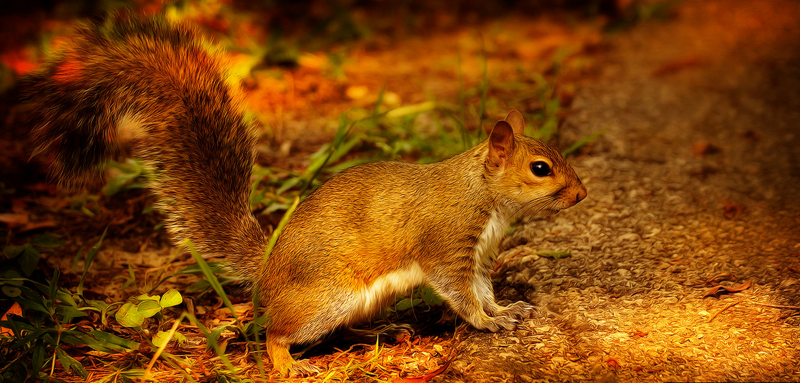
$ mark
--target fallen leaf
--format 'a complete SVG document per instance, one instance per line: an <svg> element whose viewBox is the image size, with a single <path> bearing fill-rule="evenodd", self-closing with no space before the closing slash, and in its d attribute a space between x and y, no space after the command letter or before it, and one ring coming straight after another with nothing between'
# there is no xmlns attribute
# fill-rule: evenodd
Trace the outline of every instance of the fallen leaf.
<svg viewBox="0 0 800 383"><path fill-rule="evenodd" d="M742 213L746 210L746 207L739 205L732 201L723 200L724 213L723 214L726 219L732 219L736 216Z"/></svg>
<svg viewBox="0 0 800 383"><path fill-rule="evenodd" d="M718 283L722 281L727 280L735 281L737 278L731 273L721 273L711 277L704 282L705 284L710 285L714 283Z"/></svg>
<svg viewBox="0 0 800 383"><path fill-rule="evenodd" d="M414 377L397 379L393 380L393 383L424 383L429 381L438 375L442 373L450 366L451 360L448 360L444 365L437 369L431 372L419 377Z"/></svg>
<svg viewBox="0 0 800 383"><path fill-rule="evenodd" d="M692 145L692 153L696 156L700 157L705 155L714 154L720 152L721 148L707 141L698 141Z"/></svg>
<svg viewBox="0 0 800 383"><path fill-rule="evenodd" d="M703 298L710 296L716 296L720 295L724 293L734 293L744 291L752 286L752 281L747 281L740 285L733 287L727 287L720 285L711 288L704 294Z"/></svg>
<svg viewBox="0 0 800 383"><path fill-rule="evenodd" d="M29 219L28 214L23 213L21 214L16 214L7 213L3 214L0 214L0 222L6 223L10 227L22 226L27 224Z"/></svg>
<svg viewBox="0 0 800 383"><path fill-rule="evenodd" d="M16 301L6 312L0 320L4 321L8 320L7 316L10 314L21 316L22 314L21 306ZM10 329L4 327L0 327L0 335L13 336L13 331Z"/></svg>
<svg viewBox="0 0 800 383"><path fill-rule="evenodd" d="M57 221L42 221L40 222L29 223L23 226L19 231L21 233L25 232L39 229L44 228L52 228L57 227Z"/></svg>

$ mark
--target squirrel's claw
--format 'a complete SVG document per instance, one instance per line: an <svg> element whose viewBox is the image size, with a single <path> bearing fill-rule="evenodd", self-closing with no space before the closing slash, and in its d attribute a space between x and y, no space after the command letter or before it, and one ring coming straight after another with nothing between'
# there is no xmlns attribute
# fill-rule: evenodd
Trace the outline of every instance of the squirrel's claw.
<svg viewBox="0 0 800 383"><path fill-rule="evenodd" d="M532 314L536 310L535 307L523 301L518 301L503 308L499 310L498 314L501 315L510 316L515 318L524 319L531 318Z"/></svg>
<svg viewBox="0 0 800 383"><path fill-rule="evenodd" d="M321 371L317 367L311 364L307 359L297 361L293 361L288 368L289 376L294 377L304 377L318 374Z"/></svg>

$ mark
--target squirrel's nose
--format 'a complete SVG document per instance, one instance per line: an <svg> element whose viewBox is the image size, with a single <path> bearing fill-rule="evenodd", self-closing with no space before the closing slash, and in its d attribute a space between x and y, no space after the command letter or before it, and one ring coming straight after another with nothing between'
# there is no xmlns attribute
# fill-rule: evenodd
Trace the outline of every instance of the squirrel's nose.
<svg viewBox="0 0 800 383"><path fill-rule="evenodd" d="M588 194L586 188L582 185L580 185L580 187L578 190L576 197L576 204L586 198L587 194Z"/></svg>

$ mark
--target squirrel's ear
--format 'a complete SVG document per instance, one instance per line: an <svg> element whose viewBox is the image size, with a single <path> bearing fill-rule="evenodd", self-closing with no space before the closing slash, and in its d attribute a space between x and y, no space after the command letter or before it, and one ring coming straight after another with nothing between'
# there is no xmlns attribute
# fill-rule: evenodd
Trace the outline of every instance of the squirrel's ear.
<svg viewBox="0 0 800 383"><path fill-rule="evenodd" d="M503 120L499 120L494 126L489 136L489 151L487 161L490 165L497 167L505 164L514 149L514 131L511 125L507 122Z"/></svg>
<svg viewBox="0 0 800 383"><path fill-rule="evenodd" d="M526 126L523 115L517 110L513 108L508 114L504 120L512 127L514 134L524 135L525 127Z"/></svg>

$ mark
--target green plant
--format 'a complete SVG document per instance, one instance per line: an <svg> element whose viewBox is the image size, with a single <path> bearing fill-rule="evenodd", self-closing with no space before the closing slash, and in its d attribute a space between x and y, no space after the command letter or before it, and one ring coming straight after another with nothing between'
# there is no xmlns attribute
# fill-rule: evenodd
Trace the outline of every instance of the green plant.
<svg viewBox="0 0 800 383"><path fill-rule="evenodd" d="M96 195L88 194L84 194L75 196L69 198L70 202L70 211L77 214L81 214L89 217L93 217L99 213L98 197Z"/></svg>
<svg viewBox="0 0 800 383"><path fill-rule="evenodd" d="M51 252L56 248L64 244L58 235L52 234L44 234L32 237L29 242L22 245L8 245L3 250L3 254L7 260L16 260L21 270L25 276L31 276L39 261L41 253L47 252ZM10 268L5 268L6 271L14 270Z"/></svg>
<svg viewBox="0 0 800 383"><path fill-rule="evenodd" d="M112 196L120 192L130 190L144 188L144 183L140 178L146 174L144 162L139 160L129 158L123 163L115 161L109 161L108 166L116 170L116 174L108 180L102 189L103 194L107 196Z"/></svg>
<svg viewBox="0 0 800 383"><path fill-rule="evenodd" d="M181 295L176 289L171 289L162 295L153 295L143 294L133 298L128 302L122 305L115 315L116 320L124 327L138 328L142 326L146 318L157 317L163 320L162 310L166 308L176 306L184 301Z"/></svg>
<svg viewBox="0 0 800 383"><path fill-rule="evenodd" d="M0 354L0 382L10 382L23 381L29 378L44 379L53 374L57 361L67 371L72 371L85 378L87 373L82 364L67 354L63 346L86 347L107 353L138 349L139 344L96 329L86 330L71 325L74 319L85 317L89 311L99 312L103 318L109 307L105 302L86 299L80 294L71 292L59 286L60 271L55 269L50 279L44 283L31 279L14 275L13 270L7 270L0 279L0 285L4 285L2 301L10 300L19 305L23 315L8 315L6 320L0 321L0 327L8 329L7 333L0 334L0 347L8 351ZM49 250L63 243L55 236L47 235L33 238L28 244L22 246L22 250L11 248L11 253L24 254L43 246ZM88 264L81 279L83 280L88 269Z"/></svg>
<svg viewBox="0 0 800 383"><path fill-rule="evenodd" d="M394 305L387 308L384 314L406 311L418 306L424 302L428 307L427 310L434 306L441 306L445 301L429 286L425 285L417 286L408 296L398 296Z"/></svg>

